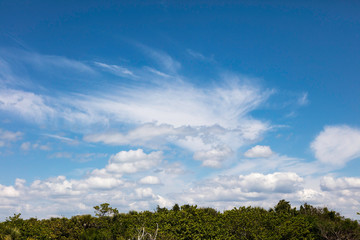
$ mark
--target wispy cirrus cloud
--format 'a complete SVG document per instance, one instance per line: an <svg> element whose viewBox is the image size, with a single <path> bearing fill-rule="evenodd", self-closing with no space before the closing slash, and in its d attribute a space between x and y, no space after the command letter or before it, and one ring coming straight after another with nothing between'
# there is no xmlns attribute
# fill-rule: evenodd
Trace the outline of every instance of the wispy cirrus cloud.
<svg viewBox="0 0 360 240"><path fill-rule="evenodd" d="M96 93L92 96L82 96L77 99L72 99L74 106L86 113L102 114L105 116L111 117L113 121L117 121L145 123L154 122L161 124L169 124L175 127L190 125L193 126L206 126L218 124L223 127L235 128L247 121L251 122L252 118L247 115L250 111L254 110L270 96L271 92L266 90L262 90L250 85L238 83L205 89L198 88L188 83L165 83L161 86L125 87L121 87L106 92L106 96L100 92Z"/></svg>
<svg viewBox="0 0 360 240"><path fill-rule="evenodd" d="M85 63L80 61L61 56L55 55L40 54L40 53L23 50L17 49L6 49L2 48L0 51L2 55L8 59L12 63L21 64L25 64L42 71L48 71L56 69L67 69L71 71L75 71L78 72L92 74L96 72L93 69Z"/></svg>
<svg viewBox="0 0 360 240"><path fill-rule="evenodd" d="M137 77L133 72L126 68L118 65L111 64L111 65L100 62L94 62L95 65L105 70L105 71L109 71L109 72L118 76L125 77L133 77L137 78Z"/></svg>
<svg viewBox="0 0 360 240"><path fill-rule="evenodd" d="M307 105L309 103L308 94L309 93L305 92L298 98L298 104L301 106Z"/></svg>
<svg viewBox="0 0 360 240"><path fill-rule="evenodd" d="M0 110L12 113L34 122L41 123L49 119L54 118L57 113L57 110L50 106L47 102L52 99L41 95L26 91L10 89L4 89L0 89Z"/></svg>
<svg viewBox="0 0 360 240"><path fill-rule="evenodd" d="M181 67L181 63L176 60L166 53L162 51L151 48L142 44L136 43L138 44L134 44L139 47L144 53L155 61L158 65L161 68L165 71L173 74L177 73L180 69Z"/></svg>
<svg viewBox="0 0 360 240"><path fill-rule="evenodd" d="M98 88L86 94L80 94L64 92L58 97L22 90L18 90L6 88L0 89L0 110L21 116L26 120L41 124L62 124L74 130L80 131L91 126L101 126L105 129L120 124L128 124L134 126L124 131L108 133L104 132L87 134L83 139L89 142L101 142L114 145L129 145L158 147L171 143L195 153L194 158L203 162L203 166L217 167L234 152L242 145L256 141L267 131L271 128L270 124L253 118L250 113L267 100L273 91L268 89L264 89L234 74L220 76L222 84L218 85L213 84L205 88L196 86L185 80L175 72L180 68L180 64L175 60L165 53L142 46L141 48L155 60L166 73L147 67L137 69L139 76L147 76L152 73L150 80L145 77L136 83L118 84L109 89L108 87ZM97 71L82 63L59 57L59 63L55 63L56 57L36 54L33 65L37 67L60 66L69 68L69 70L90 72ZM120 74L124 77L132 78L136 75L128 69L118 66L97 62L96 66L116 74ZM226 154L205 158L211 153L219 152L219 149L228 149ZM57 138L63 141L69 140L64 138Z"/></svg>
<svg viewBox="0 0 360 240"><path fill-rule="evenodd" d="M192 57L201 61L210 62L215 62L214 58L213 56L209 57L204 56L203 54L198 52L191 49L187 49L186 52Z"/></svg>

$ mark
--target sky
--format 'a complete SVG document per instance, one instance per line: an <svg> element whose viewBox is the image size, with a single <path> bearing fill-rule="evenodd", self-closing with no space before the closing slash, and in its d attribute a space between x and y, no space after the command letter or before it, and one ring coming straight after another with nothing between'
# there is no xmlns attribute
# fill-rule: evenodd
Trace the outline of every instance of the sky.
<svg viewBox="0 0 360 240"><path fill-rule="evenodd" d="M360 202L360 20L360 3L355 1L194 1L181 3L174 1L35 1L0 0L0 220L19 212L25 218L33 217L44 218L93 213L93 206L108 202L120 212L154 210L157 206L170 208L176 203L212 207L221 211L241 206L258 206L268 209L284 198L295 207L305 203L335 210L347 217L359 220Z"/></svg>

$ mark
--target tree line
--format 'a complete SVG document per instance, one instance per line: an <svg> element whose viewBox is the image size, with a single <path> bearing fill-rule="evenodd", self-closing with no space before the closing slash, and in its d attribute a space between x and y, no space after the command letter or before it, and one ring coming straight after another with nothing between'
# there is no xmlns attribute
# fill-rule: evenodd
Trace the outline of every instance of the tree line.
<svg viewBox="0 0 360 240"><path fill-rule="evenodd" d="M149 211L121 213L115 208L106 203L94 207L95 215L80 215L69 218L53 218L40 220L35 218L22 219L20 214L15 214L0 223L0 239L28 239L85 239L90 240L127 239L148 240L163 239L262 239L346 239L360 239L360 226L358 222L342 216L338 213L327 208L314 207L308 204L304 204L298 209L292 207L288 201L280 200L278 204L269 210L258 207L241 207L220 212L212 208L197 207L196 205L186 205L180 206L176 204L170 209L158 207L155 211Z"/></svg>

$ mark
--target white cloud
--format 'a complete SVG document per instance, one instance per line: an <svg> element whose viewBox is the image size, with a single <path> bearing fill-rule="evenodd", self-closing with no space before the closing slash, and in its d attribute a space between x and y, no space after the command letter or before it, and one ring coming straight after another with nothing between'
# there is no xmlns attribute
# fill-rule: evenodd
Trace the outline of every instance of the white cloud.
<svg viewBox="0 0 360 240"><path fill-rule="evenodd" d="M126 68L121 66L115 65L111 65L99 62L95 62L95 66L96 65L118 76L125 77L136 77L136 76L133 72Z"/></svg>
<svg viewBox="0 0 360 240"><path fill-rule="evenodd" d="M266 124L258 121L254 121L246 116L249 111L253 110L268 97L268 92L260 92L260 90L247 85L239 86L230 86L222 88L206 89L198 89L188 84L164 83L165 86L149 88L119 89L109 93L106 98L101 96L93 97L85 96L83 100L72 99L72 103L91 117L90 113L111 117L113 121L145 123L155 122L158 124L167 124L177 127L185 126L189 125L194 126L211 126L217 124L226 128L235 128L245 125L241 128L250 138L253 131L251 122L257 125L266 125ZM256 126L255 130L260 127Z"/></svg>
<svg viewBox="0 0 360 240"><path fill-rule="evenodd" d="M169 202L166 198L156 195L151 187L140 187L144 184L149 186L161 184L159 177L148 175L149 172L154 172L154 168L162 161L162 152L153 152L146 154L141 149L133 151L123 151L116 154L111 157L108 164L103 168L94 170L89 172L80 179L68 179L64 176L52 177L45 180L36 180L29 185L25 185L25 181L21 179L17 179L14 186L6 186L0 185L0 213L4 213L3 208L9 209L16 212L21 212L26 216L34 216L34 214L40 217L48 217L60 212L72 214L79 211L79 203L82 207L81 212L88 213L91 211L91 207L100 202L108 202L120 206L124 209L131 210L129 203L136 202L132 206L141 210L149 208L150 204L154 206L158 203L165 204ZM133 173L147 171L146 177L141 178L139 184L130 179ZM118 164L115 172L113 168L113 164ZM123 178L121 174L128 174L128 178ZM40 207L49 210L45 211L41 210Z"/></svg>
<svg viewBox="0 0 360 240"><path fill-rule="evenodd" d="M163 72L162 72L150 67L144 67L145 69L152 73L156 74L158 76L166 78L170 78L171 76Z"/></svg>
<svg viewBox="0 0 360 240"><path fill-rule="evenodd" d="M173 144L190 151L194 153L194 159L202 161L204 166L209 167L219 167L228 159L232 156L232 152L244 144L258 139L268 128L265 124L253 120L253 121L244 123L240 129L224 128L218 125L197 127L195 126L187 126L177 127L167 124L161 124L159 125L151 123L144 124L126 133L112 132L88 135L84 137L84 140L90 142L101 142L112 145L122 145L145 146L152 148L161 148L168 144Z"/></svg>
<svg viewBox="0 0 360 240"><path fill-rule="evenodd" d="M138 44L137 44L144 52L156 62L157 62L160 67L165 68L163 69L172 73L176 73L181 67L181 64L166 53L158 50L153 49L144 45Z"/></svg>
<svg viewBox="0 0 360 240"><path fill-rule="evenodd" d="M20 192L16 190L13 186L5 186L0 184L0 200L3 197L9 197L11 198L20 196Z"/></svg>
<svg viewBox="0 0 360 240"><path fill-rule="evenodd" d="M72 153L64 152L57 152L53 154L49 157L54 158L72 158L73 156L73 154Z"/></svg>
<svg viewBox="0 0 360 240"><path fill-rule="evenodd" d="M30 119L33 121L40 123L46 120L53 118L56 112L56 110L51 107L46 103L46 99L43 96L32 93L19 90L7 89L0 89L0 110L9 112L17 114L25 118Z"/></svg>
<svg viewBox="0 0 360 240"><path fill-rule="evenodd" d="M43 134L41 135L56 139L60 140L64 142L67 142L73 144L77 144L78 142L77 140L62 136L51 134Z"/></svg>
<svg viewBox="0 0 360 240"><path fill-rule="evenodd" d="M355 212L359 212L360 206L360 178L354 177L341 177L337 178L330 176L325 176L320 179L321 196L319 196L318 201L319 205L325 203L330 208L340 212L346 216L353 218L358 218Z"/></svg>
<svg viewBox="0 0 360 240"><path fill-rule="evenodd" d="M63 120L71 126L94 124L100 124L107 125L111 122L132 123L144 124L155 123L160 126L165 125L169 128L177 128L187 126L197 127L218 125L224 128L236 131L246 139L253 140L269 128L268 124L249 117L248 113L256 108L268 98L270 91L262 91L258 88L246 84L242 85L234 83L227 86L204 89L196 88L189 84L177 82L162 83L161 85L113 88L105 94L96 91L90 95L81 95L63 96L59 99L19 90L7 89L0 89L0 110L18 114L28 120L42 123L57 120ZM136 138L136 132L130 132L126 139ZM140 129L143 133L146 129Z"/></svg>
<svg viewBox="0 0 360 240"><path fill-rule="evenodd" d="M136 187L135 192L138 198L142 199L145 198L154 197L154 196L153 192L151 188L137 188Z"/></svg>
<svg viewBox="0 0 360 240"><path fill-rule="evenodd" d="M141 178L139 181L140 184L148 184L152 185L157 184L161 184L161 182L159 178L155 176L148 176Z"/></svg>
<svg viewBox="0 0 360 240"><path fill-rule="evenodd" d="M159 205L161 207L172 208L170 207L174 206L174 201L171 200L166 198L159 195L157 195L157 201L156 199L157 205Z"/></svg>
<svg viewBox="0 0 360 240"><path fill-rule="evenodd" d="M125 181L121 178L122 174L130 173L130 174L151 169L161 162L162 158L162 152L154 152L147 154L140 149L136 150L122 151L110 157L108 164L103 168L94 170L90 172L81 179L77 180L72 179L68 180L65 176L60 176L42 181L41 180L37 180L32 183L29 189L33 194L44 196L71 196L84 194L93 190L113 190L120 186L124 185ZM159 179L153 176L149 176L141 180L145 183L147 180L147 184L158 184Z"/></svg>
<svg viewBox="0 0 360 240"><path fill-rule="evenodd" d="M31 143L29 142L25 142L21 144L21 149L25 151L29 150L31 147Z"/></svg>
<svg viewBox="0 0 360 240"><path fill-rule="evenodd" d="M303 187L307 184L305 179L292 172L278 172L270 174L254 173L243 175L223 175L191 184L187 181L178 182L184 177L175 178L171 175L163 175L164 172L159 172L159 176L165 180L161 185L154 186L160 179L147 173L137 183L107 172L105 167L96 171L90 172L81 179L77 180L60 176L41 181L37 180L27 187L24 180L18 178L13 186L6 186L0 185L0 212L5 216L10 215L14 212L21 212L24 217L37 216L41 218L61 215L71 216L75 213L83 214L92 212L92 207L102 202L109 202L114 206L124 211L133 210L147 210L159 205L163 207L171 207L175 203L184 204L188 203L200 206L214 207L220 210L230 209L236 206L260 206L266 208L272 207L281 199L286 199L296 206L305 202L317 206L323 206L324 201L331 208L341 212L347 216L354 216L360 205L358 200L360 196L358 179L336 179L322 178L322 185L335 182L336 188L332 185L331 189L317 189L315 183L314 188ZM123 159L133 159L130 154L124 154ZM162 192L162 187L171 188Z"/></svg>
<svg viewBox="0 0 360 240"><path fill-rule="evenodd" d="M23 135L23 133L19 131L15 132L5 130L1 129L0 130L0 147L2 147L11 142L15 142L21 139Z"/></svg>
<svg viewBox="0 0 360 240"><path fill-rule="evenodd" d="M176 195L182 202L195 203L200 205L221 207L223 210L227 206L231 207L241 204L253 205L254 203L259 204L264 201L274 202L277 201L286 195L290 196L295 195L298 191L302 189L303 179L295 173L278 172L271 174L252 173L248 175L226 175L207 180L203 180L197 185L193 187L181 194Z"/></svg>
<svg viewBox="0 0 360 240"><path fill-rule="evenodd" d="M101 142L114 145L127 145L145 147L156 149L173 144L192 152L200 159L199 153L219 151L220 147L227 148L233 152L245 144L253 143L261 138L262 134L272 127L267 123L250 117L249 113L267 100L272 91L262 89L246 81L235 75L225 76L220 81L225 83L220 86L213 85L206 88L200 88L186 82L179 76L168 78L180 68L180 64L165 53L142 46L139 46L164 68L165 74L151 68L137 69L138 76L149 76L149 72L156 74L148 82L141 78L142 84L134 84L115 86L110 89L99 89L88 94L64 94L56 98L24 91L11 89L0 89L0 110L17 114L30 121L45 125L51 124L58 125L64 125L72 131L88 132L89 126L99 129L109 128L114 124L131 125L133 129L128 129L123 132L109 132L94 134L89 134L83 138L89 142ZM39 55L35 55L33 64L38 68L53 66L70 68L70 71L82 71L89 72L94 71L85 64L65 58ZM120 66L96 62L97 66L110 71L116 71L129 77L134 73ZM212 159L202 160L204 166L217 167L221 166L220 156ZM47 136L74 143L79 142L60 136L48 134ZM74 63L74 70L69 66ZM59 63L54 62L59 59Z"/></svg>
<svg viewBox="0 0 360 240"><path fill-rule="evenodd" d="M270 147L269 146L265 146L257 145L255 146L244 153L244 156L250 158L267 158L273 155L273 153Z"/></svg>
<svg viewBox="0 0 360 240"><path fill-rule="evenodd" d="M18 140L22 138L23 133L19 132L20 131L16 132L13 132L0 129L0 139L6 141L13 142Z"/></svg>
<svg viewBox="0 0 360 240"><path fill-rule="evenodd" d="M88 73L93 74L94 70L83 62L67 58L62 56L50 55L40 54L35 52L31 52L17 49L12 49L11 52L6 50L2 49L2 54L8 58L15 59L30 65L38 69L45 71L57 69L66 69L73 72Z"/></svg>
<svg viewBox="0 0 360 240"><path fill-rule="evenodd" d="M27 151L31 149L38 149L42 150L47 151L51 150L51 147L48 145L44 145L37 143L32 144L31 142L26 142L22 143L20 147L22 150Z"/></svg>
<svg viewBox="0 0 360 240"><path fill-rule="evenodd" d="M65 126L67 131L86 133L84 140L88 142L115 145L145 146L149 149L171 149L170 154L178 154L176 146L189 151L193 158L202 162L203 166L212 167L221 167L242 146L256 143L271 127L269 123L252 118L250 113L266 101L272 92L234 75L230 77L225 76L218 80L224 85L213 85L203 88L185 82L184 77L178 75L182 65L165 53L148 49L144 49L158 64L161 71L148 67L128 69L120 66L97 62L93 70L84 63L59 57L43 56L32 64L38 69L66 68L70 73L79 72L92 73L100 68L130 79L136 74L139 78L136 84L132 81L107 88L102 88L83 94L64 94L54 97L6 88L0 88L0 110L19 115L40 125L53 124L58 130ZM303 181L298 172L279 172L279 166L285 167L301 160L273 154L269 146L257 146L252 149L252 155L262 159L249 159L241 160L241 164L232 169L236 174L228 174L207 180L199 180L199 175L178 162L166 161L161 150L146 153L141 149L120 152L111 156L105 166L89 170L79 179L73 179L61 176L35 181L27 185L21 179L12 186L0 186L0 208L9 205L11 210L17 209L26 215L42 217L66 212L72 215L77 211L91 212L94 205L103 202L109 202L123 211L134 209L144 210L157 205L170 207L174 202L195 203L199 201L208 206L213 204L221 210L228 207L265 202L270 204L286 197L312 199L320 192L310 188L302 189ZM74 153L60 152L50 156L55 157L88 159L95 157L106 157L89 153L81 155ZM42 134L68 143L79 143L76 140L59 135ZM25 142L23 148L28 149L34 147L31 142ZM307 94L298 103L306 102ZM113 130L120 125L122 130ZM202 183L193 183L194 178ZM270 172L275 169L276 173L266 174Z"/></svg>
<svg viewBox="0 0 360 240"><path fill-rule="evenodd" d="M308 93L306 92L302 94L298 99L298 104L301 106L307 105L309 102L308 97Z"/></svg>
<svg viewBox="0 0 360 240"><path fill-rule="evenodd" d="M116 177L108 176L110 177L98 176L90 176L84 180L79 182L76 187L80 189L112 189L122 184L123 182L122 180Z"/></svg>
<svg viewBox="0 0 360 240"><path fill-rule="evenodd" d="M330 191L349 190L355 190L360 192L360 178L352 177L348 177L338 178L336 179L330 176L326 176L321 179L321 183L320 185L322 190L326 191Z"/></svg>
<svg viewBox="0 0 360 240"><path fill-rule="evenodd" d="M305 188L297 192L298 198L301 202L315 204L313 203L319 204L323 203L322 199L323 200L325 196L321 191L317 191L313 189L309 188Z"/></svg>
<svg viewBox="0 0 360 240"><path fill-rule="evenodd" d="M9 63L2 58L0 56L0 87L2 87L2 85L16 85L16 84L18 81L13 72Z"/></svg>
<svg viewBox="0 0 360 240"><path fill-rule="evenodd" d="M198 160L203 162L203 166L213 167L216 168L221 166L221 163L231 156L233 152L230 148L224 147L222 148L216 148L206 151L201 151L195 152L194 156L192 157L196 160Z"/></svg>
<svg viewBox="0 0 360 240"><path fill-rule="evenodd" d="M126 145L130 144L139 145L145 145L149 144L155 140L162 140L158 138L167 137L173 135L177 135L181 133L181 129L176 129L169 125L164 124L160 125L150 124L144 124L137 128L129 131L127 134L118 133L116 132L112 132L97 134L88 135L84 137L84 140L90 142L102 142L106 144L115 145Z"/></svg>
<svg viewBox="0 0 360 240"><path fill-rule="evenodd" d="M283 193L294 192L298 190L300 186L303 182L303 179L295 173L287 172L274 172L276 173L266 175L259 173L252 173L248 175L244 175L225 177L218 177L213 181L221 185L232 188L233 187L237 187L241 188L243 192L278 192Z"/></svg>
<svg viewBox="0 0 360 240"><path fill-rule="evenodd" d="M144 153L142 149L137 149L139 150L122 151L111 157L108 164L105 169L108 173L134 173L140 171L148 170L157 166L161 162L163 157L161 151L153 152L148 154Z"/></svg>
<svg viewBox="0 0 360 240"><path fill-rule="evenodd" d="M360 157L360 130L356 128L352 128L348 126L345 125L341 126L326 126L323 131L319 134L311 144L311 147L314 152L317 159L321 162L337 166L344 166L348 162L352 160Z"/></svg>
<svg viewBox="0 0 360 240"><path fill-rule="evenodd" d="M199 60L207 62L214 62L213 56L211 57L206 57L202 54L193 50L189 49L187 49L187 53L192 57Z"/></svg>
<svg viewBox="0 0 360 240"><path fill-rule="evenodd" d="M31 185L29 189L30 193L30 194L34 194L42 197L51 196L65 196L78 195L81 193L78 191L74 190L74 182L70 180L67 180L65 176L60 176L51 178L48 179L43 181L39 180L35 180Z"/></svg>

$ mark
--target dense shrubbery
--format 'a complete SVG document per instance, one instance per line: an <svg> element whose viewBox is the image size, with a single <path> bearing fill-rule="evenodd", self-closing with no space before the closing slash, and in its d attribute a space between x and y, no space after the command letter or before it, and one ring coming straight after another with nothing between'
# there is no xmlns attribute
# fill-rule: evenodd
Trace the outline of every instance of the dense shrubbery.
<svg viewBox="0 0 360 240"><path fill-rule="evenodd" d="M177 204L170 210L158 207L155 212L146 211L142 212L131 211L127 214L121 213L105 204L95 207L96 218L90 215L75 216L70 218L53 218L41 220L33 218L25 220L21 218L19 214L9 218L4 222L0 223L0 239L134 239L266 239L360 239L360 227L358 222L342 217L337 213L326 208L316 208L310 205L306 204L297 209L291 207L288 201L282 200L273 209L267 210L256 207L245 207L235 208L221 213L211 208L201 208L189 205L178 206Z"/></svg>

